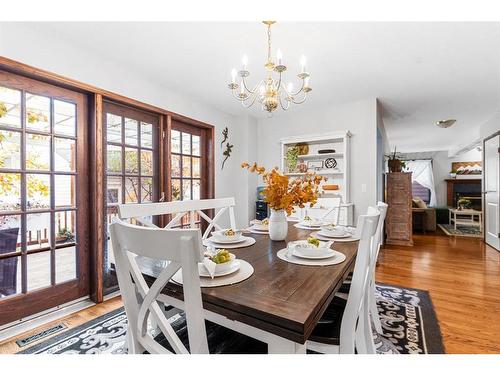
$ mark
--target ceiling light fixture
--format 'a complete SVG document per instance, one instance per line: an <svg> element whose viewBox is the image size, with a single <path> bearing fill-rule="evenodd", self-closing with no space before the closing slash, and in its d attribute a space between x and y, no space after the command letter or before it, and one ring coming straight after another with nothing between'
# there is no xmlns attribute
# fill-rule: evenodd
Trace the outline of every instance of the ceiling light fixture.
<svg viewBox="0 0 500 375"><path fill-rule="evenodd" d="M455 119L449 119L445 120L440 120L436 122L436 125L442 128L447 128L451 126L456 123L457 120Z"/></svg>
<svg viewBox="0 0 500 375"><path fill-rule="evenodd" d="M228 86L232 91L235 98L240 101L245 108L250 108L257 100L261 105L263 110L271 114L280 106L284 111L289 108L291 103L297 104L301 104L306 100L307 94L312 90L309 84L309 74L306 70L306 60L304 55L300 58L301 71L297 76L301 81L301 86L297 91L293 91L293 85L290 81L286 86L282 80L282 74L288 69L283 63L283 54L279 48L276 52L276 61L273 61L271 54L271 27L276 21L263 21L268 30L268 54L267 61L264 65L269 75L260 81L252 90L247 87L246 78L251 74L247 69L248 59L246 55L243 56L242 63L242 69L239 71L233 68L231 72L232 79ZM273 72L278 74L278 80L273 79ZM240 83L235 82L237 76L241 77Z"/></svg>

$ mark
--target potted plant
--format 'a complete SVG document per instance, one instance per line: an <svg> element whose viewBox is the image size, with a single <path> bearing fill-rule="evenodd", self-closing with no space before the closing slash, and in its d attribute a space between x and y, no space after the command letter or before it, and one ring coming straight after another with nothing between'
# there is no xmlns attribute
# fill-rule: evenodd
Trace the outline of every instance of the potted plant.
<svg viewBox="0 0 500 375"><path fill-rule="evenodd" d="M457 176L457 171L454 169L453 168L450 172L450 177L451 179L455 179Z"/></svg>
<svg viewBox="0 0 500 375"><path fill-rule="evenodd" d="M470 208L471 204L471 202L469 199L465 198L461 198L457 200L458 210L461 210Z"/></svg>
<svg viewBox="0 0 500 375"><path fill-rule="evenodd" d="M57 234L56 238L56 242L59 243L69 242L74 240L74 234L66 228L61 228Z"/></svg>
<svg viewBox="0 0 500 375"><path fill-rule="evenodd" d="M320 192L319 186L325 178L313 173L308 173L302 178L289 179L289 177L282 174L277 167L267 173L264 167L259 166L255 162L251 167L248 163L244 163L240 166L247 169L251 172L255 172L262 176L265 186L262 192L264 197L264 201L267 202L271 210L271 214L269 220L269 235L271 239L275 241L281 241L286 238L288 227L286 219L286 215L290 215L293 211L294 205L303 208L307 202L312 206L316 203Z"/></svg>
<svg viewBox="0 0 500 375"><path fill-rule="evenodd" d="M299 148L295 146L288 148L285 155L285 159L287 163L288 171L290 172L294 172L297 166L299 153Z"/></svg>
<svg viewBox="0 0 500 375"><path fill-rule="evenodd" d="M398 158L397 155L396 151L396 147L395 146L394 152L388 155L387 154L388 162L388 166L389 172L393 173L396 172L401 172L406 165L406 163Z"/></svg>

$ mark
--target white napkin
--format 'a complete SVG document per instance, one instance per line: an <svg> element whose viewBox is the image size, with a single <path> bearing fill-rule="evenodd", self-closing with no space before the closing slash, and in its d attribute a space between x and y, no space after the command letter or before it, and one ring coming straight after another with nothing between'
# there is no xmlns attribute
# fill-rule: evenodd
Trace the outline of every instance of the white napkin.
<svg viewBox="0 0 500 375"><path fill-rule="evenodd" d="M217 251L215 247L211 245L208 245L206 251L204 255L209 255L203 257L203 261L202 262L205 267L209 273L212 279L214 278L215 274L216 267L216 263L212 261L209 257L213 256L217 254Z"/></svg>
<svg viewBox="0 0 500 375"><path fill-rule="evenodd" d="M216 267L216 263L212 261L209 257L204 257L203 260L203 264L209 273L212 279L214 279Z"/></svg>

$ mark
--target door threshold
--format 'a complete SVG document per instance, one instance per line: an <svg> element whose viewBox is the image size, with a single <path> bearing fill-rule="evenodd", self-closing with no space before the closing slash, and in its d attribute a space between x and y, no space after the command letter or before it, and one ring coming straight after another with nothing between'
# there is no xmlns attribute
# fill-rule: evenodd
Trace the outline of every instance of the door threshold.
<svg viewBox="0 0 500 375"><path fill-rule="evenodd" d="M15 321L4 325L0 326L0 342L4 341L13 337L41 326L52 321L63 318L68 315L82 310L96 304L90 300L89 296L86 296L41 312Z"/></svg>

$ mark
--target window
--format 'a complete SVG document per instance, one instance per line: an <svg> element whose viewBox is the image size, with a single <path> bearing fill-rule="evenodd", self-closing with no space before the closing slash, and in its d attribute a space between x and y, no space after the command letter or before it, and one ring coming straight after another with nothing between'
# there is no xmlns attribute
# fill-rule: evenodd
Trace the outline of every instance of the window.
<svg viewBox="0 0 500 375"><path fill-rule="evenodd" d="M429 204L430 202L431 193L430 189L426 188L417 182L413 180L412 187L412 194L413 198L419 198L423 200L426 204Z"/></svg>

